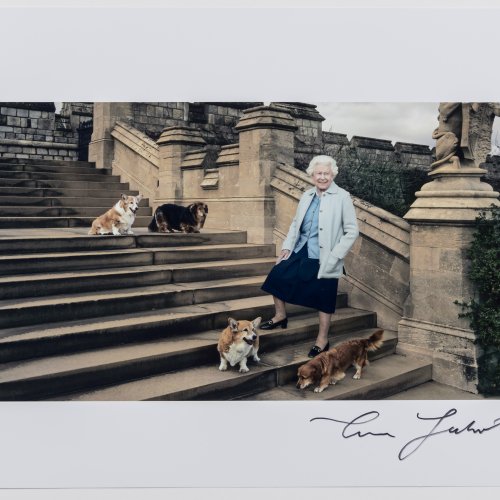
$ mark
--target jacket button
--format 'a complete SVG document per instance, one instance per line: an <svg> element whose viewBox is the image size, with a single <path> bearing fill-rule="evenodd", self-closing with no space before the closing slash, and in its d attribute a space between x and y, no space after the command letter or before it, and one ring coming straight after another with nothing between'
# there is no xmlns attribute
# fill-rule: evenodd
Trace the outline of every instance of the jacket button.
<svg viewBox="0 0 500 500"><path fill-rule="evenodd" d="M320 230L323 230L323 228L320 228Z"/></svg>
<svg viewBox="0 0 500 500"><path fill-rule="evenodd" d="M320 249L324 248L322 247L324 246L320 246Z"/></svg>

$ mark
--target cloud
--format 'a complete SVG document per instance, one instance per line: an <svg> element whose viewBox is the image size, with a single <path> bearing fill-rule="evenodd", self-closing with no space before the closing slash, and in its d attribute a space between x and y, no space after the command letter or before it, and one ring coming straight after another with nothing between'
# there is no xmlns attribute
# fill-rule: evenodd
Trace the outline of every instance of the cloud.
<svg viewBox="0 0 500 500"><path fill-rule="evenodd" d="M390 140L394 142L408 142L433 146L434 142L431 137L432 131L437 127L438 103L317 103L317 109L325 118L323 125L323 130L347 134L350 139L354 135Z"/></svg>
<svg viewBox="0 0 500 500"><path fill-rule="evenodd" d="M437 119L439 103L326 103L316 103L318 111L326 119L323 123L323 130L346 134L350 138L355 135L389 140L393 143L398 142L406 142L427 145L434 148L435 142L431 136L438 123ZM493 128L492 137L492 154L500 154L500 118L496 116Z"/></svg>

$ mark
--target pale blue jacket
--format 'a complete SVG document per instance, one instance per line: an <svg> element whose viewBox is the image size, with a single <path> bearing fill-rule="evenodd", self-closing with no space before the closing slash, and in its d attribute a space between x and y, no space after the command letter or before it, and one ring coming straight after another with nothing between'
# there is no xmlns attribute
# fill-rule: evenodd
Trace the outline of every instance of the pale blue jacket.
<svg viewBox="0 0 500 500"><path fill-rule="evenodd" d="M344 258L354 243L359 234L355 210L349 193L333 182L321 198L318 223L319 229L320 265L317 278L340 278L343 268ZM299 202L295 217L292 222L287 236L282 245L282 250L293 250L300 236L300 228L308 208L317 189L314 187L304 192Z"/></svg>

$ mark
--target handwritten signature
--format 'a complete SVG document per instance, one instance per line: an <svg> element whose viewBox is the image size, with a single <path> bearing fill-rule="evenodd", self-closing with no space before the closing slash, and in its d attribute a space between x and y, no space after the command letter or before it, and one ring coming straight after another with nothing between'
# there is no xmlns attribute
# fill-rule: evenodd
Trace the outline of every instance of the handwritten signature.
<svg viewBox="0 0 500 500"><path fill-rule="evenodd" d="M424 421L430 421L435 423L429 432L420 436L414 438L407 442L399 451L398 456L400 461L404 460L416 452L429 438L443 434L459 435L465 432L471 432L474 434L482 434L492 430L500 426L500 418L495 419L492 426L479 428L474 420L462 427L450 426L442 429L443 423L458 413L457 409L453 408L442 415L434 417L422 416L417 412L417 419ZM347 439L355 437L364 438L368 436L390 438L396 438L396 436L388 432L376 432L366 431L365 425L378 419L381 414L377 411L369 411L358 416L348 421L325 417L313 417L310 422L322 420L343 424L341 437Z"/></svg>

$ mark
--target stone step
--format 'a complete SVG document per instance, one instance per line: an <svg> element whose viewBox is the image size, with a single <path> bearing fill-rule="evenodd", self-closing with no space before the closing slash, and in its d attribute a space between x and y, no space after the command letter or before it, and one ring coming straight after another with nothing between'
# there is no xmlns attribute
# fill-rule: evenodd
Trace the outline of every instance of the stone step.
<svg viewBox="0 0 500 500"><path fill-rule="evenodd" d="M124 314L130 312L154 310L241 298L253 297L265 294L260 288L266 276L253 276L251 277L223 279L198 282L165 284L107 291L76 293L68 296L64 295L54 295L45 297L4 300L0 304L0 328L11 328L21 326L59 322Z"/></svg>
<svg viewBox="0 0 500 500"><path fill-rule="evenodd" d="M0 196L0 207L7 207L100 207L103 213L110 208L115 205L120 198L120 194L112 198L98 197L94 198L86 196L77 197L73 197L57 196L59 197L47 196ZM149 199L142 198L139 204L140 207L149 207Z"/></svg>
<svg viewBox="0 0 500 500"><path fill-rule="evenodd" d="M76 392L53 398L59 400L84 401L108 401L119 400L123 401L144 400L219 400L240 399L279 387L281 383L286 383L291 376L296 377L298 367L309 360L307 353L311 346L311 340L315 335L316 322L311 318L310 328L305 330L300 339L293 341L285 335L280 336L282 343L273 346L265 336L261 334L262 347L259 351L260 362L257 364L251 360L248 362L249 372L243 374L238 372L238 367L233 367L224 372L218 370L219 358L214 345L205 355L205 362L196 359L189 368L170 370L169 364L166 373L165 367L155 375L140 379L119 383L92 390ZM397 343L397 336L389 336L385 345L376 356L369 354L370 360L391 359ZM374 330L351 330L333 337L340 342L353 338L368 337Z"/></svg>
<svg viewBox="0 0 500 500"><path fill-rule="evenodd" d="M110 198L114 200L110 206L114 205L119 199L122 193L129 195L137 195L138 191L118 187L115 189L112 185L105 190L99 189L75 189L42 187L2 187L0 184L0 205L4 197L16 196L41 197L53 197L94 198Z"/></svg>
<svg viewBox="0 0 500 500"><path fill-rule="evenodd" d="M234 244L218 244L214 245L197 245L162 248L136 248L113 251L92 251L80 252L27 254L0 256L0 276L70 270L76 270L161 264L184 263L220 260L222 254L226 260L260 258L270 257L274 255L274 245ZM107 237L93 236L98 240ZM130 238L128 235L122 238Z"/></svg>
<svg viewBox="0 0 500 500"><path fill-rule="evenodd" d="M78 206L74 207L64 206L53 206L49 207L43 206L2 206L0 203L0 217L48 217L52 218L57 217L90 217L95 218L106 212L112 206ZM141 206L136 213L136 217L145 216L152 217L152 209L147 206Z"/></svg>
<svg viewBox="0 0 500 500"><path fill-rule="evenodd" d="M72 172L68 173L54 172L26 171L9 171L4 169L0 169L0 183L5 179L34 180L38 180L50 183L54 181L90 182L104 182L115 183L120 182L120 176L96 172L89 173L85 172L76 173Z"/></svg>
<svg viewBox="0 0 500 500"><path fill-rule="evenodd" d="M361 379L357 380L351 379L355 372L353 367L347 371L345 379L335 385L331 385L321 393L315 393L313 387L300 391L296 386L296 366L293 379L286 381L283 385L274 387L257 393L250 393L233 399L261 401L278 401L282 400L293 401L342 400L355 400L384 399L401 391L424 384L432 379L432 362L394 354L372 362L365 368ZM250 386L250 391L254 390Z"/></svg>
<svg viewBox="0 0 500 500"><path fill-rule="evenodd" d="M55 188L101 190L105 192L108 190L129 190L129 184L113 180L107 180L107 176L100 180L66 180L52 179L48 180L24 179L19 179L2 177L0 172L0 186L12 188L17 187L28 188Z"/></svg>
<svg viewBox="0 0 500 500"><path fill-rule="evenodd" d="M221 330L227 326L228 317L254 319L260 315L264 320L274 314L273 298L267 294L262 296L164 309L153 311L129 312L116 316L69 321L65 323L45 324L42 330L37 325L33 326L4 329L0 332L0 363L7 363L22 359L56 355L111 346L164 339L176 336L184 336L210 330ZM337 334L354 329L374 328L376 324L376 313L347 308L347 294L339 294L337 298L337 311L333 317L333 331ZM298 314L311 313L310 309L289 305L286 310L290 318L288 329L273 330L278 342L281 334L286 332L293 336L301 325L293 318Z"/></svg>
<svg viewBox="0 0 500 500"><path fill-rule="evenodd" d="M10 158L0 157L0 164L13 164L15 165L20 164L27 165L50 166L69 166L96 167L94 162L83 161L77 160L72 161L64 160L52 160L32 159Z"/></svg>
<svg viewBox="0 0 500 500"><path fill-rule="evenodd" d="M210 368L218 373L218 357L216 346L220 330L209 330L196 335L178 335L172 338L138 344L119 346L97 350L35 360L29 360L22 363L7 363L0 373L0 400L45 398L64 393L86 390L93 387L114 384L122 384L134 379L187 369L186 378L189 379L189 373L201 364L210 363ZM317 326L317 315L296 318L295 330L285 331L278 335L275 331L262 332L261 363L266 371L274 371L287 368L289 363L273 364L273 350L288 344L276 354L287 352L302 352L294 358L306 359L306 354ZM386 352L391 352L395 349L396 339L388 342ZM179 378L175 372L170 374L175 379ZM235 372L234 368L225 374L230 375ZM150 399L146 393L140 399ZM203 379L199 379L198 384L204 384ZM307 343L302 342L305 338L309 339ZM225 388L220 386L218 393Z"/></svg>
<svg viewBox="0 0 500 500"><path fill-rule="evenodd" d="M234 277L235 278L267 274L275 263L275 257L270 258L248 259L182 264L157 265L82 271L57 272L48 274L20 275L0 277L0 300L15 299L27 297L67 294L82 292L138 287L161 284L190 282L195 281L204 281Z"/></svg>
<svg viewBox="0 0 500 500"><path fill-rule="evenodd" d="M134 229L134 235L123 235L119 236L105 235L97 237L88 235L88 229L81 228L46 230L16 229L11 232L4 230L0 236L0 255L17 254L80 251L133 248L138 247L165 247L192 246L222 244L246 244L246 232L242 231L205 230L201 233L169 233L165 234L149 233L145 228Z"/></svg>
<svg viewBox="0 0 500 500"><path fill-rule="evenodd" d="M90 227L95 217L79 217L75 216L61 217L4 217L0 216L0 229L25 228L57 228ZM147 227L151 220L151 216L139 216L135 218L134 227Z"/></svg>
<svg viewBox="0 0 500 500"><path fill-rule="evenodd" d="M22 172L55 173L76 174L87 174L110 175L113 169L106 168L98 169L91 165L80 166L66 165L57 165L49 164L45 165L25 164L0 163L0 173L6 171L15 172L13 171Z"/></svg>

